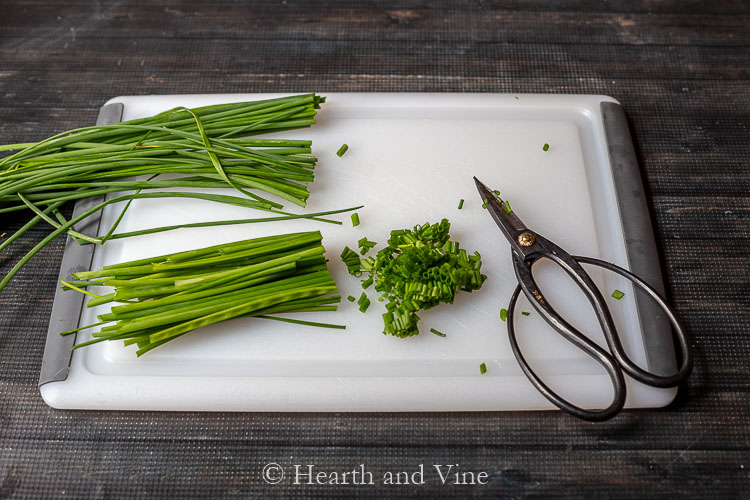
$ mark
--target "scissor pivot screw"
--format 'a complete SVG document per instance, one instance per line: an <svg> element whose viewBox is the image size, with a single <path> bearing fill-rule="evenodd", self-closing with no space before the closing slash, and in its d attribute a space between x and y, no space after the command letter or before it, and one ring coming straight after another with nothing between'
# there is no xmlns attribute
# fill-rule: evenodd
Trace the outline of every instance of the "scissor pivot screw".
<svg viewBox="0 0 750 500"><path fill-rule="evenodd" d="M517 241L518 239L518 242L521 246L526 247L532 246L535 242L535 238L533 234L529 232L524 232L519 235Z"/></svg>

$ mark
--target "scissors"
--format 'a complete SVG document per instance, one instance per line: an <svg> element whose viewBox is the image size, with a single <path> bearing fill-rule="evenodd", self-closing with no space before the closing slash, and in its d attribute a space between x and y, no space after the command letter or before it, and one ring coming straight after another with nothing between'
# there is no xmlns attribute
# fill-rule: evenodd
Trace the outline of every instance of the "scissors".
<svg viewBox="0 0 750 500"><path fill-rule="evenodd" d="M634 379L650 386L664 388L676 386L688 377L692 369L692 353L688 339L676 314L656 291L633 273L614 264L590 257L572 256L557 245L530 229L487 186L474 177L475 183L486 208L511 245L513 263L518 284L509 302L507 324L511 347L522 369L533 385L553 404L575 416L588 421L602 421L614 417L624 406L626 395L624 372ZM586 410L564 399L548 387L531 368L520 350L514 329L513 312L521 291L551 327L604 367L614 387L614 398L608 407L600 410ZM641 369L626 354L621 343L610 311L601 293L581 264L598 266L623 276L648 294L664 310L674 329L674 335L681 353L681 365L674 375L662 376ZM543 258L547 258L559 265L584 293L592 305L605 337L609 353L564 320L547 301L535 281L531 271L533 264Z"/></svg>

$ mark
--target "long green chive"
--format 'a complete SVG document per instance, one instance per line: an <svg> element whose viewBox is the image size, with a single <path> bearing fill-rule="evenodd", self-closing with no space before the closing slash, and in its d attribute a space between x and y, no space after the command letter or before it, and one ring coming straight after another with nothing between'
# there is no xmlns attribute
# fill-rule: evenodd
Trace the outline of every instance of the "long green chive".
<svg viewBox="0 0 750 500"><path fill-rule="evenodd" d="M352 227L356 227L357 226L360 224L358 213L354 213L351 215Z"/></svg>
<svg viewBox="0 0 750 500"><path fill-rule="evenodd" d="M486 373L487 372L487 368L485 363L484 362L480 364L479 369L480 367L480 372L482 375Z"/></svg>
<svg viewBox="0 0 750 500"><path fill-rule="evenodd" d="M342 157L347 151L348 150L348 146L347 144L343 144L336 153L338 157Z"/></svg>
<svg viewBox="0 0 750 500"><path fill-rule="evenodd" d="M461 290L470 292L480 288L487 277L481 273L481 257L477 252L469 256L464 249L460 249L458 242L449 240L450 223L444 218L440 223L419 225L411 229L392 230L387 247L372 256L361 259L347 247L341 255L351 274L356 276L363 272L368 274L361 284L364 289L375 283L375 291L380 292L379 300L384 301L387 311L384 315L384 333L403 338L418 334L418 311L428 309L444 302L452 303L457 292Z"/></svg>
<svg viewBox="0 0 750 500"><path fill-rule="evenodd" d="M443 337L447 337L447 335L431 327L430 332L438 336Z"/></svg>
<svg viewBox="0 0 750 500"><path fill-rule="evenodd" d="M625 293L617 289L615 289L612 294L611 296L616 299L619 300L625 296Z"/></svg>
<svg viewBox="0 0 750 500"><path fill-rule="evenodd" d="M327 269L320 231L258 238L117 264L99 270L74 273L75 282L66 282L66 287L85 293L86 280L90 285L114 287L114 293L93 298L87 303L89 307L114 301L124 303L111 308L111 312L99 315L100 322L89 327L110 324L93 333L93 340L78 344L77 348L105 340L123 340L126 345L138 344L138 356L200 327L243 316L249 316L330 328L345 328L340 325L334 325L281 317L276 314L294 312L332 311L337 309L336 303L340 301L335 284Z"/></svg>
<svg viewBox="0 0 750 500"><path fill-rule="evenodd" d="M506 321L508 316L508 311L506 308L502 308L500 311L500 318L502 321Z"/></svg>
<svg viewBox="0 0 750 500"><path fill-rule="evenodd" d="M243 138L248 136L312 126L315 122L316 111L325 100L314 93L259 101L214 105L190 109L179 107L151 117L104 126L85 127L68 131L38 142L0 146L0 151L14 152L0 159L0 213L28 210L34 214L33 218L0 246L0 251L42 220L51 225L55 236L66 233L80 243L103 243L110 239L149 233L145 231L123 235L113 234L132 200L153 197L190 197L290 215L280 211L282 204L265 198L257 193L265 193L304 207L309 196L307 185L313 181L316 159L310 152L310 141L302 140ZM132 198L119 198L128 203L112 227L101 237L91 237L76 232L57 210L64 202L135 189ZM167 187L190 188L222 187L234 189L248 198L185 192L141 193L147 189L161 189ZM176 179L161 181L129 180L162 174L179 175ZM18 264L24 265L40 248L36 248ZM0 284L0 290L7 284L7 279ZM18 271L17 265L8 276ZM45 244L52 240L43 237Z"/></svg>

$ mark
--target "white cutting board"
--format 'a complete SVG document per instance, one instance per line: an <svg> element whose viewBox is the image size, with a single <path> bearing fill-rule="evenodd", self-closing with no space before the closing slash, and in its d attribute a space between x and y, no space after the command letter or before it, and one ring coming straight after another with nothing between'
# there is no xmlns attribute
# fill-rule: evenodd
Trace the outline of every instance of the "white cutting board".
<svg viewBox="0 0 750 500"><path fill-rule="evenodd" d="M359 279L349 276L338 256L346 244L353 248L362 236L384 244L391 230L449 218L452 236L467 250L481 252L486 283L480 291L459 294L454 305L443 305L421 314L420 335L406 340L381 334L383 306L370 291L372 305L365 315L345 299L337 312L299 315L309 320L346 324L346 330L332 330L253 319L238 319L198 330L138 358L133 347L124 348L120 342L102 343L74 352L68 379L40 387L45 402L59 408L175 410L351 411L552 409L527 380L514 359L500 315L516 285L509 246L481 204L472 179L474 175L503 194L524 222L573 254L594 256L626 266L625 249L598 104L613 99L601 96L498 95L490 94L329 94L313 128L275 134L280 137L311 139L318 162L307 211L320 211L360 205L360 225L353 229L346 213L340 226L304 220L182 230L110 242L95 251L93 268L117 262L265 235L320 229L323 235L330 269L343 297L360 295ZM553 331L533 312L528 318L519 314L534 309L522 298L517 319L519 340L531 363L551 386L583 407L604 407L613 394L605 371ZM260 212L194 200L136 200L117 232L171 224L264 216ZM534 271L549 300L571 323L604 344L587 300L556 266L542 263ZM608 300L626 348L636 362L645 367L645 354L630 284L593 269L591 273L607 298L616 287L627 294L621 301ZM270 97L256 94L117 97L109 101L124 103L123 121L146 116L177 106L194 106ZM628 380L628 407L661 407L673 399L676 390L659 390ZM122 207L110 206L102 216L102 232L109 228ZM85 311L80 324L91 324L108 306ZM350 149L341 159L334 154L344 142ZM447 334L445 339L429 333L431 326ZM480 374L480 363L487 365L487 374Z"/></svg>

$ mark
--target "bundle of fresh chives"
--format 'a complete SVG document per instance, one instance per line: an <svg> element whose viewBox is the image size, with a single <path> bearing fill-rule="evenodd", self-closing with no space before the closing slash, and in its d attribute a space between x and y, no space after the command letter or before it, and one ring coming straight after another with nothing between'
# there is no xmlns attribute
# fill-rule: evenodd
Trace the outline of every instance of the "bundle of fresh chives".
<svg viewBox="0 0 750 500"><path fill-rule="evenodd" d="M85 236L75 231L72 226L80 220L67 221L60 209L68 201L126 191L133 192L113 199L120 202L143 198L190 198L263 210L299 218L281 210L283 205L256 193L260 191L304 207L309 196L307 184L313 181L316 157L311 154L311 142L306 140L247 138L254 135L311 126L315 121L316 111L325 99L313 93L267 100L214 105L192 109L176 108L151 117L104 126L87 127L68 131L38 142L0 146L0 151L17 151L0 159L0 213L27 211L34 213L32 219L0 245L0 252L43 220L54 227L53 235L66 233L81 243L102 243L108 239L126 236L112 234L123 215L103 237ZM198 192L194 189L233 188L244 196L215 195ZM18 269L44 245L37 245L0 283L1 291ZM88 216L114 202L108 199ZM152 180L162 174L170 174L168 179ZM141 193L148 189L171 190ZM245 223L262 221L257 219L245 219ZM137 180L141 176L150 176L149 180Z"/></svg>
<svg viewBox="0 0 750 500"><path fill-rule="evenodd" d="M327 269L321 232L313 231L257 238L107 266L99 270L74 273L75 281L65 282L65 286L93 296L87 307L116 302L122 303L113 307L110 312L97 316L100 322L85 328L104 325L89 341L77 344L75 348L107 340L123 340L126 345L136 344L138 356L197 328L242 316L249 316L333 328L344 328L343 326L318 323L274 316L283 313L336 310L340 299L336 285ZM112 286L114 291L106 295L96 295L83 289L90 286Z"/></svg>

